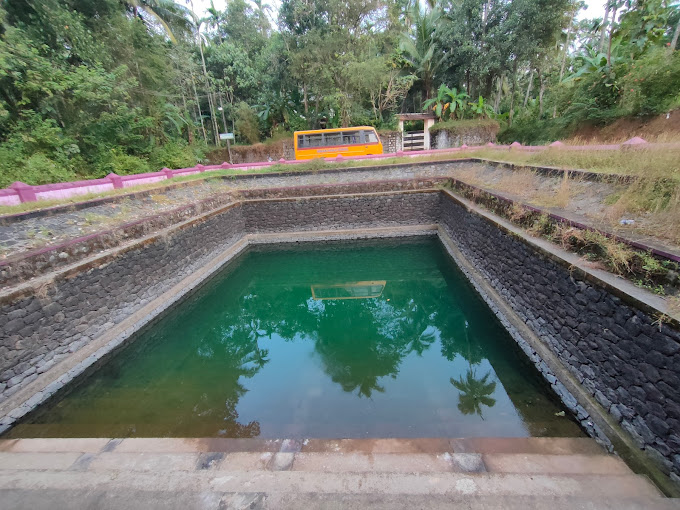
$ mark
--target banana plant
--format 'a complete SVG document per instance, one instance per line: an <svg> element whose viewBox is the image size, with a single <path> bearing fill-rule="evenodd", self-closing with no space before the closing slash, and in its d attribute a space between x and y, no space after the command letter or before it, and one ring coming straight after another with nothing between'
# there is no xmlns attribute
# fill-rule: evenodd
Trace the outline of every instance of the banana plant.
<svg viewBox="0 0 680 510"><path fill-rule="evenodd" d="M468 106L474 117L483 118L481 119L490 118L494 113L493 108L486 102L480 94L477 102L469 102Z"/></svg>
<svg viewBox="0 0 680 510"><path fill-rule="evenodd" d="M585 75L594 74L599 74L605 77L610 77L611 71L614 66L619 63L622 59L618 54L618 49L620 41L616 40L612 45L610 59L608 60L607 54L602 52L598 52L594 47L588 46L585 53L577 56L575 59L576 72L564 80L567 81L572 80L577 81L581 80Z"/></svg>
<svg viewBox="0 0 680 510"><path fill-rule="evenodd" d="M465 106L465 99L470 97L464 92L458 92L457 88L450 88L443 83L437 91L437 97L427 100L424 104L424 109L433 111L440 121L447 118L463 117Z"/></svg>

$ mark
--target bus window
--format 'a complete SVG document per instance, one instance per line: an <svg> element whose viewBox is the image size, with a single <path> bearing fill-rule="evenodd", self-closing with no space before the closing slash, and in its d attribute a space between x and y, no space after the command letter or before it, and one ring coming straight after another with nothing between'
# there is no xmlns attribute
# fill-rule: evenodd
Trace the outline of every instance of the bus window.
<svg viewBox="0 0 680 510"><path fill-rule="evenodd" d="M343 135L340 131L336 133L329 133L325 134L325 145L327 146L331 146L342 145L343 143Z"/></svg>
<svg viewBox="0 0 680 510"><path fill-rule="evenodd" d="M361 143L360 140L359 131L343 131L343 144L352 145Z"/></svg>
<svg viewBox="0 0 680 510"><path fill-rule="evenodd" d="M366 143L377 143L378 141L377 135L376 135L375 131L365 131L366 139Z"/></svg>
<svg viewBox="0 0 680 510"><path fill-rule="evenodd" d="M298 148L304 148L319 147L324 145L323 140L323 134L312 134L308 135L298 135Z"/></svg>

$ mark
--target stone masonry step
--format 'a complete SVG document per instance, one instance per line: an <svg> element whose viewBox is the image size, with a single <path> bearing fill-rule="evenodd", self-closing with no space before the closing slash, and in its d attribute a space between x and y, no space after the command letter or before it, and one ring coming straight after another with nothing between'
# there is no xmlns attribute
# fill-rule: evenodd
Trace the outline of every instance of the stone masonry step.
<svg viewBox="0 0 680 510"><path fill-rule="evenodd" d="M632 499L646 498L662 499L657 489L646 478L636 475L539 475L484 473L429 473L425 474L385 473L333 473L290 471L141 471L114 470L96 471L82 465L82 469L64 470L26 470L22 471L0 470L0 489L65 489L155 491L189 491L285 493L370 494L448 495L455 496L526 496L581 497L596 500L601 498Z"/></svg>
<svg viewBox="0 0 680 510"><path fill-rule="evenodd" d="M561 497L549 496L468 496L434 495L427 496L376 494L283 493L235 492L178 492L82 489L61 490L57 489L32 490L28 489L1 489L0 494L0 509L25 510L80 510L84 508L104 510L138 509L151 510L315 510L319 509L412 510L449 510L453 508L471 510L576 510L676 510L680 508L680 501L665 499L632 499L602 498L596 501L576 496Z"/></svg>
<svg viewBox="0 0 680 510"><path fill-rule="evenodd" d="M475 454L471 453L411 454L374 453L259 452L159 453L108 452L100 453L58 452L0 452L0 470L71 469L81 469L84 465L91 470L166 471L192 471L198 469L210 469L224 471L288 470L333 473L429 473L443 472L476 473L483 472L529 474L584 474L629 475L632 471L617 457L605 455Z"/></svg>
<svg viewBox="0 0 680 510"><path fill-rule="evenodd" d="M0 440L0 452L72 452L95 453L105 449L118 452L139 453L247 452L267 452L290 451L310 452L408 453L445 453L510 454L514 453L563 455L568 454L580 454L589 455L604 454L605 450L591 438L475 438L453 439L444 438L332 439L315 439L293 440L270 439L184 438L133 438L119 439L97 438L43 438Z"/></svg>
<svg viewBox="0 0 680 510"><path fill-rule="evenodd" d="M472 509L504 508L509 509L680 509L677 501L667 499L644 477L633 474L621 460L607 453L590 439L553 438L403 439L358 439L326 440L86 438L80 439L28 439L0 441L0 508L133 508L296 509L300 508L433 509L457 507Z"/></svg>

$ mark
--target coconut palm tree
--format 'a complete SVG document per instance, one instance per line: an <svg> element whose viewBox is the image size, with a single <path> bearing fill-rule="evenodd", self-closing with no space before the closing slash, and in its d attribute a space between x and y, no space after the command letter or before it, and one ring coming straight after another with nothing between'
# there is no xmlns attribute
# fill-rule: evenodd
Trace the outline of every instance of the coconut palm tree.
<svg viewBox="0 0 680 510"><path fill-rule="evenodd" d="M442 57L435 55L436 45L436 32L441 16L441 11L437 8L426 10L421 7L417 0L412 6L409 12L409 18L412 24L412 32L401 33L400 46L405 62L422 82L425 91L426 99L430 99L433 86L433 79L442 62Z"/></svg>
<svg viewBox="0 0 680 510"><path fill-rule="evenodd" d="M191 33L191 24L192 12L186 7L179 4L172 0L122 0L127 9L136 17L140 19L145 23L160 26L167 36L173 43L177 43L176 34L181 33Z"/></svg>
<svg viewBox="0 0 680 510"><path fill-rule="evenodd" d="M213 29L216 31L220 44L224 41L220 30L220 25L223 21L224 15L222 12L215 8L213 0L210 1L210 6L207 10L208 16L202 19L202 23L203 21L209 29Z"/></svg>

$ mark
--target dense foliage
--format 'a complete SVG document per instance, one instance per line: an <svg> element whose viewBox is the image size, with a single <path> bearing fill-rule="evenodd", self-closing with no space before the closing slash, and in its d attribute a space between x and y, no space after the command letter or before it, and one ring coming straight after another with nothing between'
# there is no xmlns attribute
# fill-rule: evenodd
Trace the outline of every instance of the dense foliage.
<svg viewBox="0 0 680 510"><path fill-rule="evenodd" d="M645 116L663 114L680 107L680 53L677 49L680 29L680 7L657 0L612 0L605 3L606 11L604 20L575 22L575 18L570 19L562 43L553 60L542 66L535 64L527 68L520 80L527 91L522 109L514 122L500 135L503 141L519 141L523 143L539 143L568 137L579 127L605 125L620 117Z"/></svg>
<svg viewBox="0 0 680 510"><path fill-rule="evenodd" d="M610 0L605 20L576 21L580 5L574 0L437 0L424 5L417 0L282 0L278 14L260 0L228 0L224 12L212 7L201 19L187 0L0 0L0 188L16 180L34 184L117 173L124 174L195 164L209 146L220 145L219 132L235 132L237 143L252 143L297 129L367 124L383 128L395 127L394 113L433 110L442 121L492 118L507 125L503 139L535 142L564 137L581 123L603 124L619 116L663 113L679 105L680 53L675 51L680 15L678 7L661 0Z"/></svg>

